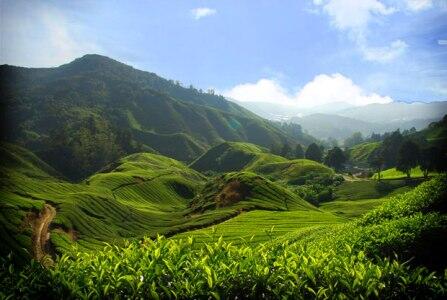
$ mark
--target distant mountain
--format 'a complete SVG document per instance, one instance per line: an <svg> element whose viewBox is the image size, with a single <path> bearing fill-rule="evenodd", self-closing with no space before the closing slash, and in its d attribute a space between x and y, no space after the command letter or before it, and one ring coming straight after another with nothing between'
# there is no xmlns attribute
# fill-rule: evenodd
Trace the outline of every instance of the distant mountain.
<svg viewBox="0 0 447 300"><path fill-rule="evenodd" d="M324 114L312 114L302 117L292 117L289 121L301 125L304 131L313 136L320 139L334 138L337 139L342 140L350 136L355 132L360 132L366 136L374 132L377 133L382 133L392 131L399 129L404 130L414 127L418 130L424 128L434 121L439 119L423 119L405 120L390 122L377 123L365 121L358 119L336 115Z"/></svg>
<svg viewBox="0 0 447 300"><path fill-rule="evenodd" d="M251 111L264 118L277 121L282 121L287 120L293 117L299 116L299 117L311 114L319 113L330 114L336 114L340 111L354 107L347 103L332 103L328 105L321 105L316 107L308 108L303 108L298 106L290 105L286 105L278 103L252 102L245 102L239 101L232 99L228 99Z"/></svg>
<svg viewBox="0 0 447 300"><path fill-rule="evenodd" d="M299 142L306 144L282 130L276 125L258 116L221 96L202 92L192 87L186 88L171 80L164 79L153 73L141 71L109 58L98 55L87 55L67 64L54 68L25 68L6 65L0 66L0 97L2 128L2 139L22 145L33 151L55 168L70 178L79 179L103 167L120 156L138 151L146 151L160 153L184 161L191 161L212 146L226 140L231 141L245 141L268 147L281 144L287 141L293 144Z"/></svg>
<svg viewBox="0 0 447 300"><path fill-rule="evenodd" d="M417 102L413 103L395 102L384 104L372 104L364 106L348 108L337 113L339 115L369 122L387 124L409 122L413 120L440 120L447 112L447 101L441 101L439 102L433 102L427 103ZM424 127L430 123L427 123Z"/></svg>
<svg viewBox="0 0 447 300"><path fill-rule="evenodd" d="M299 124L302 126L303 130L316 137L322 139L332 138L339 139L344 139L350 136L355 132L360 132L364 134L368 134L379 131L378 125L346 117L336 115L324 114L313 114L302 117L294 117L290 119L291 122Z"/></svg>

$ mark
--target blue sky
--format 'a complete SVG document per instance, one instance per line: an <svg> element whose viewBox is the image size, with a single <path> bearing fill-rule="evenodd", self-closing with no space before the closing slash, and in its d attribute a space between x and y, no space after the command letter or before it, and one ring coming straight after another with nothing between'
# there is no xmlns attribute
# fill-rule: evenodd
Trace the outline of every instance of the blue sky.
<svg viewBox="0 0 447 300"><path fill-rule="evenodd" d="M1 40L0 63L37 67L57 66L87 53L99 53L148 71L204 89L212 87L219 92L242 101L259 101L309 106L323 105L338 102L348 102L354 105L395 101L428 101L447 100L447 0L353 0L211 1L35 1L1 0Z"/></svg>

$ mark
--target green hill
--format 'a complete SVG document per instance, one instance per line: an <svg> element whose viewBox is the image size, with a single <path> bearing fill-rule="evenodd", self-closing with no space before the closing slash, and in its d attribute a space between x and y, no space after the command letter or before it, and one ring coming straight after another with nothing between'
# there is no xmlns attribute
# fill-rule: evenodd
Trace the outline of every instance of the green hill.
<svg viewBox="0 0 447 300"><path fill-rule="evenodd" d="M190 162L211 146L226 141L245 141L268 147L282 144L283 142L308 144L310 140L302 140L284 131L278 126L255 115L247 110L212 93L204 93L192 87L185 88L171 80L166 80L152 73L140 71L104 56L96 55L87 55L68 64L55 68L30 69L5 65L0 66L0 89L2 129L2 139L25 146L69 178L78 180L100 169L109 163L126 154L143 151L156 152L184 161Z"/></svg>
<svg viewBox="0 0 447 300"><path fill-rule="evenodd" d="M268 149L252 144L246 143L226 142L210 149L191 164L191 168L202 172L206 171L223 172L240 171L244 169L252 168L257 165L270 162L287 161L287 159L270 153Z"/></svg>
<svg viewBox="0 0 447 300"><path fill-rule="evenodd" d="M366 142L355 146L349 149L349 158L355 165L360 166L364 166L362 167L368 166L368 159L372 152L379 147L380 147L381 143L382 142Z"/></svg>
<svg viewBox="0 0 447 300"><path fill-rule="evenodd" d="M252 171L260 174L268 176L276 180L284 180L290 182L298 182L302 179L309 175L315 174L322 175L333 175L334 171L330 168L320 163L311 160L305 159L296 159L294 160L290 160L283 162L278 162L262 164L252 168Z"/></svg>
<svg viewBox="0 0 447 300"><path fill-rule="evenodd" d="M274 180L292 181L300 179L312 173L333 175L334 171L320 163L305 159L289 160L283 157L272 154L266 149L252 144L242 143L226 142L212 148L192 163L190 168L203 172L211 171L216 172L247 171L262 175Z"/></svg>
<svg viewBox="0 0 447 300"><path fill-rule="evenodd" d="M0 246L1 255L7 255L12 249L19 257L34 256L35 235L40 223L49 211L56 212L48 230L51 251L62 251L75 242L82 248L94 249L104 242L120 244L129 239L139 238L145 235L170 234L191 229L209 226L236 216L243 211L257 209L282 211L287 210L316 210L313 206L283 187L253 173L231 173L209 180L199 173L180 162L164 156L150 153L137 153L123 158L107 166L97 173L77 184L68 182L60 177L57 172L30 152L18 146L1 143L0 152L6 158L0 166L1 196L0 232L4 241Z"/></svg>
<svg viewBox="0 0 447 300"><path fill-rule="evenodd" d="M253 173L247 172L234 172L219 176L208 182L192 202L191 209L195 212L203 212L220 208L225 208L230 207L238 211L245 211L257 209L266 210L311 210L315 208L304 200L284 187Z"/></svg>

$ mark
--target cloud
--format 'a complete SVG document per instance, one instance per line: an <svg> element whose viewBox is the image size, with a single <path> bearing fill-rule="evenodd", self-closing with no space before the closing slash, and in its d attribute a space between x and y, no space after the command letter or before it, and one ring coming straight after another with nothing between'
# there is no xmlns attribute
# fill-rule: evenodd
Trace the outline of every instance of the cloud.
<svg viewBox="0 0 447 300"><path fill-rule="evenodd" d="M364 59L381 63L388 62L395 59L404 53L408 46L403 40L396 40L386 46L374 47L369 46L367 39L369 25L378 18L390 15L396 12L396 8L388 6L377 0L314 0L314 4L319 7L330 16L332 26L343 32L347 32L356 45L359 51L361 52Z"/></svg>
<svg viewBox="0 0 447 300"><path fill-rule="evenodd" d="M331 0L327 1L314 1L314 4L323 6L323 10L331 17L332 24L337 28L341 30L352 30L357 32L365 30L369 22L375 17L381 15L388 15L394 13L395 9L391 7L386 7L384 4L377 0Z"/></svg>
<svg viewBox="0 0 447 300"><path fill-rule="evenodd" d="M80 39L77 39L73 29L72 29L67 21L61 13L54 9L43 10L40 16L46 32L49 47L50 45L49 53L51 57L50 61L51 61L55 64L62 64L88 53L95 53L100 52L99 47L93 43L90 43Z"/></svg>
<svg viewBox="0 0 447 300"><path fill-rule="evenodd" d="M191 9L191 11L190 11L192 15L195 20L198 20L202 18L216 14L218 12L214 9L213 9L205 7L201 7L199 8Z"/></svg>
<svg viewBox="0 0 447 300"><path fill-rule="evenodd" d="M416 12L430 8L434 5L433 4L432 0L406 0L406 5L408 10Z"/></svg>
<svg viewBox="0 0 447 300"><path fill-rule="evenodd" d="M396 40L389 45L391 46L377 47L362 47L362 51L366 60L375 61L383 63L393 60L398 57L404 53L408 46L404 41L400 40Z"/></svg>
<svg viewBox="0 0 447 300"><path fill-rule="evenodd" d="M288 104L290 105L295 104L293 97L288 95L287 91L274 79L261 79L255 83L246 83L238 85L229 90L223 93L225 96L231 98L241 101L246 102L264 102L275 103Z"/></svg>
<svg viewBox="0 0 447 300"><path fill-rule="evenodd" d="M305 108L310 108L333 103L346 103L357 106L361 106L374 103L388 103L394 100L388 96L382 96L375 93L366 93L363 89L352 82L352 80L338 73L330 75L320 74L301 88L297 93L293 94L288 93L286 89L282 87L278 81L274 79L261 79L255 83L247 83L238 85L223 93L225 96L231 98L244 102L265 102L292 105Z"/></svg>
<svg viewBox="0 0 447 300"><path fill-rule="evenodd" d="M436 42L438 42L438 45L445 46L447 45L447 40L445 39L440 39Z"/></svg>
<svg viewBox="0 0 447 300"><path fill-rule="evenodd" d="M31 67L51 67L60 65L88 53L97 53L101 52L100 46L86 38L85 29L80 24L67 19L65 15L59 10L51 6L44 4L37 4L33 6L19 4L11 8L5 15L3 26L0 30L0 34L3 40L0 58L1 63L6 63L16 65Z"/></svg>

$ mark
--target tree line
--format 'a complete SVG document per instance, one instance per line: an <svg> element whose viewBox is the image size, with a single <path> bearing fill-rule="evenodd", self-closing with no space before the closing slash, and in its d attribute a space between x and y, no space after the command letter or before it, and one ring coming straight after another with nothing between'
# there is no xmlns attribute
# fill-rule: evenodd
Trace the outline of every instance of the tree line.
<svg viewBox="0 0 447 300"><path fill-rule="evenodd" d="M287 141L282 146L278 147L273 145L271 148L271 153L278 155L291 159L302 159L304 158L318 162L323 163L333 168L337 171L343 171L344 165L347 161L347 156L342 149L336 146L326 152L324 146L311 143L305 150L301 144L297 144L293 149Z"/></svg>

